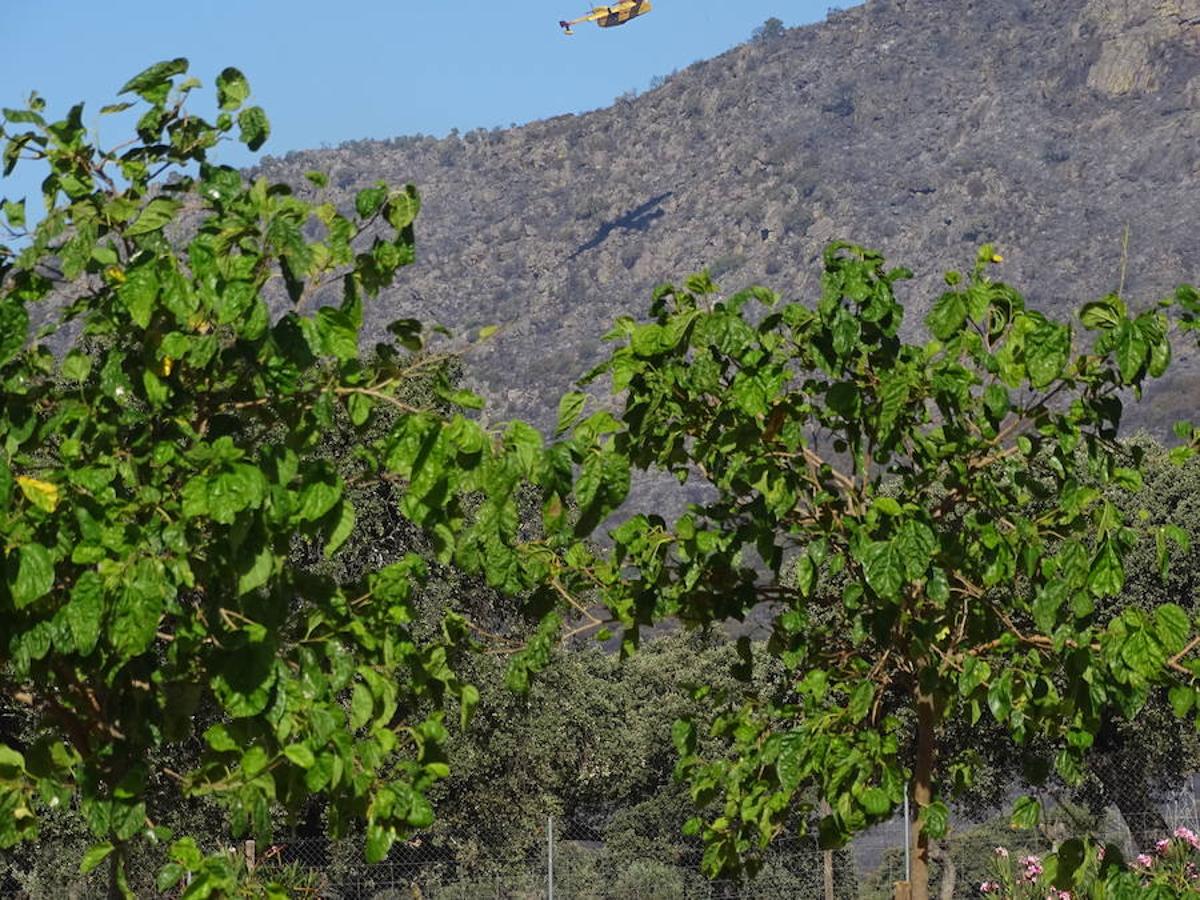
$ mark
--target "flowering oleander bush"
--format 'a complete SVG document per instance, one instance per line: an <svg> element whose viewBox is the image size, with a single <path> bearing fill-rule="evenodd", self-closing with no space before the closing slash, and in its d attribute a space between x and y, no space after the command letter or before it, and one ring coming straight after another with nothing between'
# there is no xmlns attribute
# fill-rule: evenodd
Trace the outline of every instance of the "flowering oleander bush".
<svg viewBox="0 0 1200 900"><path fill-rule="evenodd" d="M1036 855L1017 856L1001 845L995 849L992 862L993 878L982 883L979 889L982 894L1006 900L1070 900L1073 896L1070 891L1057 889L1051 883L1057 873L1057 856L1052 854L1045 859Z"/></svg>
<svg viewBox="0 0 1200 900"><path fill-rule="evenodd" d="M1137 855L1131 866L1143 887L1156 889L1159 895L1174 897L1200 897L1200 839L1195 832L1185 827L1177 827L1171 837L1160 840L1156 843L1152 852Z"/></svg>
<svg viewBox="0 0 1200 900"><path fill-rule="evenodd" d="M979 893L998 900L1124 900L1135 898L1162 900L1169 898L1200 898L1200 837L1190 829L1182 826L1175 829L1171 836L1157 841L1151 851L1139 853L1128 865L1116 848L1077 839L1065 842L1056 852L1040 857L1035 855L1017 856L1004 847L997 847L992 860L992 877L979 885Z"/></svg>

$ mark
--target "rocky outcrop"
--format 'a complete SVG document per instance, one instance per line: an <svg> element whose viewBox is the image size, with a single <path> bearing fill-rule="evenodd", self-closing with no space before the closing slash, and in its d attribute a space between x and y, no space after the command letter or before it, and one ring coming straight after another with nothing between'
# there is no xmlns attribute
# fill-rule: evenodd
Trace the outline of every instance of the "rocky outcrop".
<svg viewBox="0 0 1200 900"><path fill-rule="evenodd" d="M1100 45L1099 57L1089 70L1087 82L1089 87L1112 96L1150 93L1159 90L1170 73L1172 53L1178 49L1195 52L1200 43L1200 0L1092 0L1086 9L1085 20L1096 32Z"/></svg>
<svg viewBox="0 0 1200 900"><path fill-rule="evenodd" d="M466 369L497 406L491 415L518 413L548 423L560 392L603 355L602 336L616 315L644 313L652 286L707 266L726 290L762 282L787 295L814 294L822 245L841 236L873 246L919 273L903 290L913 336L947 269L969 265L980 242L997 242L1007 258L1001 273L1041 307L1064 310L1123 285L1134 305L1151 304L1181 281L1200 281L1196 236L1200 231L1200 0L871 0L817 24L746 44L672 75L652 90L583 116L564 116L508 130L381 142L364 141L265 162L271 173L300 183L310 168L332 172L332 199L347 203L354 190L382 179L416 181L426 199L419 227L419 261L370 313L376 327L401 313L439 320L472 338L485 325L500 324L499 334L471 346ZM1160 428L1194 412L1200 374L1190 356L1175 367L1172 383L1138 406L1137 421Z"/></svg>

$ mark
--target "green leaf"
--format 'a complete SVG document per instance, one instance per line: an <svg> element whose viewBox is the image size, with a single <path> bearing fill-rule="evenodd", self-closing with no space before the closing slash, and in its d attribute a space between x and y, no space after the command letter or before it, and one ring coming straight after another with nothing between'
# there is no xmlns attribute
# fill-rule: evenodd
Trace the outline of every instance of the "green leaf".
<svg viewBox="0 0 1200 900"><path fill-rule="evenodd" d="M865 579L870 588L884 600L896 601L905 582L905 555L890 541L877 541L867 545L860 558Z"/></svg>
<svg viewBox="0 0 1200 900"><path fill-rule="evenodd" d="M864 681L855 688L847 705L847 713L853 721L860 722L868 716L875 694L875 685L869 681Z"/></svg>
<svg viewBox="0 0 1200 900"><path fill-rule="evenodd" d="M878 435L882 438L889 436L896 423L908 404L912 386L906 373L882 379L882 383L879 389L880 401L880 409L878 423Z"/></svg>
<svg viewBox="0 0 1200 900"><path fill-rule="evenodd" d="M1148 360L1149 345L1142 331L1132 322L1125 321L1116 329L1116 356L1122 379L1127 384L1134 381Z"/></svg>
<svg viewBox="0 0 1200 900"><path fill-rule="evenodd" d="M392 227L398 231L406 228L413 223L420 210L420 201L415 187L409 185L401 192L395 192L390 195L384 210L384 217Z"/></svg>
<svg viewBox="0 0 1200 900"><path fill-rule="evenodd" d="M1117 297L1111 297L1101 301L1091 302L1084 305L1080 314L1080 319L1085 328L1092 330L1102 329L1107 330L1116 327L1120 322L1125 313L1124 305ZM1120 303L1120 308L1116 305Z"/></svg>
<svg viewBox="0 0 1200 900"><path fill-rule="evenodd" d="M387 199L388 191L386 185L381 184L375 187L363 189L356 194L355 203L356 212L361 219L368 219L381 209Z"/></svg>
<svg viewBox="0 0 1200 900"><path fill-rule="evenodd" d="M967 318L967 310L965 302L962 296L956 293L945 293L934 304L926 318L926 324L933 336L939 340L945 341L951 338L965 325Z"/></svg>
<svg viewBox="0 0 1200 900"><path fill-rule="evenodd" d="M349 722L351 730L358 730L370 720L374 712L374 699L369 690L362 682L356 682L353 688L351 698L351 708Z"/></svg>
<svg viewBox="0 0 1200 900"><path fill-rule="evenodd" d="M0 366L4 365L23 349L28 337L29 318L24 305L6 297L0 299Z"/></svg>
<svg viewBox="0 0 1200 900"><path fill-rule="evenodd" d="M86 874L92 871L104 861L112 853L115 848L111 842L104 842L104 843L93 845L85 852L82 858L79 869L81 874Z"/></svg>
<svg viewBox="0 0 1200 900"><path fill-rule="evenodd" d="M0 206L11 229L21 229L25 227L26 222L25 203L24 199L16 202L5 200Z"/></svg>
<svg viewBox="0 0 1200 900"><path fill-rule="evenodd" d="M1089 589L1095 597L1117 596L1122 590L1125 580L1125 571L1120 557L1111 540L1105 540L1092 563L1088 578Z"/></svg>
<svg viewBox="0 0 1200 900"><path fill-rule="evenodd" d="M81 574L72 588L69 601L64 612L77 652L83 656L89 655L96 646L101 630L104 607L103 583L95 572L88 571Z"/></svg>
<svg viewBox="0 0 1200 900"><path fill-rule="evenodd" d="M242 646L222 654L215 663L215 671L211 683L215 696L232 718L244 718L257 715L267 708L276 677L274 645L266 642L247 641Z"/></svg>
<svg viewBox="0 0 1200 900"><path fill-rule="evenodd" d="M799 787L806 777L805 766L807 755L806 747L808 739L797 731L783 736L779 757L775 762L776 771L780 784L786 791L794 791Z"/></svg>
<svg viewBox="0 0 1200 900"><path fill-rule="evenodd" d="M130 659L146 651L153 643L165 605L164 586L160 563L143 558L135 564L131 573L127 575L113 605L108 631L109 644L124 659Z"/></svg>
<svg viewBox="0 0 1200 900"><path fill-rule="evenodd" d="M241 596L251 592L267 583L273 573L276 559L272 550L268 545L263 545L256 550L252 556L246 556L241 559L238 565L237 595Z"/></svg>
<svg viewBox="0 0 1200 900"><path fill-rule="evenodd" d="M474 685L464 684L461 689L460 696L460 729L465 732L472 716L480 700L480 692Z"/></svg>
<svg viewBox="0 0 1200 900"><path fill-rule="evenodd" d="M206 743L212 750L219 753L234 752L240 749L239 745L233 738L224 724L216 724L207 729L203 736Z"/></svg>
<svg viewBox="0 0 1200 900"><path fill-rule="evenodd" d="M155 884L158 891L165 893L169 892L173 888L182 880L188 871L178 863L172 862L164 865L157 875Z"/></svg>
<svg viewBox="0 0 1200 900"><path fill-rule="evenodd" d="M387 856L396 837L396 833L394 828L385 827L377 823L369 823L367 830L365 856L368 863L378 863L383 861Z"/></svg>
<svg viewBox="0 0 1200 900"><path fill-rule="evenodd" d="M1074 887L1074 875L1084 863L1086 858L1086 849L1083 841L1078 838L1070 838L1059 845L1057 852L1057 870L1055 874L1054 883L1059 889L1068 890Z"/></svg>
<svg viewBox="0 0 1200 900"><path fill-rule="evenodd" d="M0 768L12 770L16 772L24 772L26 768L25 760L21 753L4 744L0 743Z"/></svg>
<svg viewBox="0 0 1200 900"><path fill-rule="evenodd" d="M247 145L248 149L255 152L261 148L270 135L270 128L269 121L264 110L260 107L254 106L242 110L238 117L239 132L239 141Z"/></svg>
<svg viewBox="0 0 1200 900"><path fill-rule="evenodd" d="M938 546L936 535L926 524L914 519L905 522L898 531L893 541L895 547L902 556L904 572L908 581L915 581L925 574Z"/></svg>
<svg viewBox="0 0 1200 900"><path fill-rule="evenodd" d="M82 383L87 379L92 367L92 360L88 355L78 350L71 350L63 360L61 370L64 378L77 383Z"/></svg>
<svg viewBox="0 0 1200 900"><path fill-rule="evenodd" d="M330 559L352 534L355 526L355 508L349 500L344 497L338 502L336 522L326 542L323 553L326 559Z"/></svg>
<svg viewBox="0 0 1200 900"><path fill-rule="evenodd" d="M575 392L570 392L562 396L559 403L557 425L555 435L562 435L574 425L581 415L588 399L586 394Z"/></svg>
<svg viewBox="0 0 1200 900"><path fill-rule="evenodd" d="M1196 689L1188 685L1175 685L1170 689L1168 694L1171 707L1176 717L1183 718L1189 714L1196 702Z"/></svg>
<svg viewBox="0 0 1200 900"><path fill-rule="evenodd" d="M1142 489L1143 485L1143 479L1141 473L1135 469L1123 467L1118 467L1113 470L1112 478L1112 482L1116 485L1131 491L1138 491Z"/></svg>
<svg viewBox="0 0 1200 900"><path fill-rule="evenodd" d="M263 747L255 745L244 751L241 757L240 764L245 776L252 777L267 769L271 761L271 757Z"/></svg>
<svg viewBox="0 0 1200 900"><path fill-rule="evenodd" d="M312 751L304 744L291 744L284 748L284 755L293 763L301 768L308 769L312 767L315 763L315 757Z"/></svg>
<svg viewBox="0 0 1200 900"><path fill-rule="evenodd" d="M358 354L358 330L350 320L345 311L331 307L323 307L317 312L316 319L317 331L320 337L322 350L340 360L345 361L356 359Z"/></svg>
<svg viewBox="0 0 1200 900"><path fill-rule="evenodd" d="M1161 643L1147 630L1139 628L1132 631L1121 647L1121 658L1131 669L1146 679L1152 679L1158 676L1167 659L1167 653Z"/></svg>
<svg viewBox="0 0 1200 900"><path fill-rule="evenodd" d="M132 92L144 95L168 83L172 77L187 72L189 64L187 58L177 58L172 60L159 62L147 68L125 83L118 93L123 94Z"/></svg>
<svg viewBox="0 0 1200 900"><path fill-rule="evenodd" d="M483 398L469 390L460 388L455 389L440 387L436 392L439 397L454 406L465 409L479 410L484 408L486 404Z"/></svg>
<svg viewBox="0 0 1200 900"><path fill-rule="evenodd" d="M117 297L129 313L135 324L144 329L148 327L159 295L159 281L153 265L137 265L125 271L126 281L117 288Z"/></svg>
<svg viewBox="0 0 1200 900"><path fill-rule="evenodd" d="M1026 369L1032 386L1039 389L1048 386L1058 378L1066 366L1069 357L1071 346L1070 330L1064 326L1048 322L1043 322L1025 337Z"/></svg>
<svg viewBox="0 0 1200 900"><path fill-rule="evenodd" d="M16 481L26 499L36 507L47 513L54 513L60 501L60 494L58 486L50 482L25 476L18 476Z"/></svg>
<svg viewBox="0 0 1200 900"><path fill-rule="evenodd" d="M216 83L219 108L226 111L234 111L240 108L250 94L250 86L242 72L232 67L227 67L217 76Z"/></svg>
<svg viewBox="0 0 1200 900"><path fill-rule="evenodd" d="M941 837L946 833L949 817L949 808L941 801L936 801L921 809L918 820L923 831L932 838L936 839Z"/></svg>
<svg viewBox="0 0 1200 900"><path fill-rule="evenodd" d="M886 792L878 787L871 787L864 791L861 800L861 804L868 814L873 817L881 817L886 815L892 810L892 804Z"/></svg>
<svg viewBox="0 0 1200 900"><path fill-rule="evenodd" d="M899 503L894 499L889 497L878 497L873 501L872 506L881 513L888 516L896 517L903 515L903 510Z"/></svg>
<svg viewBox="0 0 1200 900"><path fill-rule="evenodd" d="M181 207L180 201L164 197L155 197L142 209L137 218L125 231L126 236L134 237L152 233L160 230L172 221Z"/></svg>
<svg viewBox="0 0 1200 900"><path fill-rule="evenodd" d="M10 585L11 596L15 607L19 610L31 604L48 593L54 585L54 566L48 550L40 544L31 542L20 547L16 552L17 562L15 576Z"/></svg>
<svg viewBox="0 0 1200 900"><path fill-rule="evenodd" d="M145 369L142 373L143 388L148 402L155 409L161 409L167 402L170 396L170 389L151 369Z"/></svg>
<svg viewBox="0 0 1200 900"><path fill-rule="evenodd" d="M342 489L340 485L323 481L317 481L309 484L302 490L300 500L300 517L306 521L315 521L325 516L338 502L342 496Z"/></svg>
<svg viewBox="0 0 1200 900"><path fill-rule="evenodd" d="M351 393L347 400L347 410L352 424L356 427L361 427L367 422L374 405L372 400L369 396L358 393Z"/></svg>
<svg viewBox="0 0 1200 900"><path fill-rule="evenodd" d="M1012 828L1026 830L1035 828L1040 823L1041 811L1040 803L1031 796L1023 796L1017 800L1014 805L1011 820Z"/></svg>
<svg viewBox="0 0 1200 900"><path fill-rule="evenodd" d="M1187 613L1179 606L1173 603L1169 603L1159 606L1155 611L1155 619L1157 636L1169 655L1176 654L1182 650L1191 636L1191 624Z"/></svg>

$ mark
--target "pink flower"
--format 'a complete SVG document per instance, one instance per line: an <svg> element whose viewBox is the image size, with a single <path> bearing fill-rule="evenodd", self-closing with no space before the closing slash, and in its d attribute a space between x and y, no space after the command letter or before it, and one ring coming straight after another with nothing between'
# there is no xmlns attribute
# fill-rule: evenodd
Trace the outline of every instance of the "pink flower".
<svg viewBox="0 0 1200 900"><path fill-rule="evenodd" d="M1154 862L1152 857L1144 853L1138 855L1135 859L1135 865L1141 868L1149 868L1153 866Z"/></svg>
<svg viewBox="0 0 1200 900"><path fill-rule="evenodd" d="M1009 852L1006 847L1001 846L996 847L994 852L997 857L1005 859L1009 858Z"/></svg>
<svg viewBox="0 0 1200 900"><path fill-rule="evenodd" d="M1101 862L1105 859L1106 851L1105 847L1102 846L1098 848L1097 855L1097 860Z"/></svg>
<svg viewBox="0 0 1200 900"><path fill-rule="evenodd" d="M1002 887L998 882L992 881L985 881L980 886L980 893L987 894L998 893Z"/></svg>
<svg viewBox="0 0 1200 900"><path fill-rule="evenodd" d="M1161 856L1166 854L1170 847L1170 839L1159 839L1155 844L1155 851Z"/></svg>
<svg viewBox="0 0 1200 900"><path fill-rule="evenodd" d="M1047 896L1046 900L1072 900L1072 896L1069 891L1063 890L1051 889L1051 891Z"/></svg>
<svg viewBox="0 0 1200 900"><path fill-rule="evenodd" d="M1020 865L1024 867L1023 878L1027 881L1032 882L1042 875L1043 869L1039 858L1033 855L1024 857L1020 861Z"/></svg>
<svg viewBox="0 0 1200 900"><path fill-rule="evenodd" d="M1174 829L1173 836L1184 841L1194 849L1200 849L1200 838L1192 831L1185 827L1181 826Z"/></svg>

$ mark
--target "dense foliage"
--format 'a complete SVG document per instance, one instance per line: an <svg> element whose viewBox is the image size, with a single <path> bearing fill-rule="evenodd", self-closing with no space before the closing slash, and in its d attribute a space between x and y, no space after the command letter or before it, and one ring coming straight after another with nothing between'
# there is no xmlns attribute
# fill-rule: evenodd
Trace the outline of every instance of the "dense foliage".
<svg viewBox="0 0 1200 900"><path fill-rule="evenodd" d="M987 277L999 258L986 246L967 279L953 273L926 321L934 340L922 346L903 343L893 284L907 275L860 248L834 244L827 253L821 301L811 308L757 289L726 300L703 278L657 291L650 324L622 321L611 335L621 345L600 369L627 398L616 450L634 465L704 480L717 497L670 524L657 516L636 516L612 532L625 573L604 598L628 631L668 614L693 624L746 615L761 602L775 603L773 649L792 675L791 690L783 697L755 697L710 724L727 742L728 754L714 757L697 749L698 727L682 723L675 736L696 801L721 800L717 813L692 822L710 844L705 866L713 873L748 862L780 832L804 788L814 784L834 809L820 825L831 844L893 813L911 776L921 824L914 870L916 895L924 896L930 840L945 831L951 789L974 778L973 752L938 758L938 731L947 720L991 718L1018 745L1037 739L1054 744L1056 773L1071 784L1082 779L1084 755L1111 708L1132 719L1156 685L1170 683L1177 715L1192 710L1196 644L1192 617L1172 601L1105 612L1125 586L1124 556L1137 539L1110 492L1141 487L1142 449L1116 443L1123 393L1165 373L1171 354L1163 312L1132 314L1116 295L1086 305L1075 323L1060 323L1028 308L1015 289ZM1187 543L1181 528L1166 524L1158 534L1158 567L1166 571L1170 542ZM1016 823L1036 824L1039 804L1029 797L1017 804ZM906 725L896 708L913 711L915 758L904 757Z"/></svg>
<svg viewBox="0 0 1200 900"><path fill-rule="evenodd" d="M447 663L472 623L448 611L439 631L414 633L412 599L428 567L418 555L369 570L348 586L294 561L294 545L316 542L329 557L352 535L356 514L338 465L313 450L340 416L365 435L380 407L389 408L389 428L363 449L358 482L397 482L403 512L434 534L435 557L454 558L510 590L522 580L512 548L518 539L514 494L539 442L532 430L515 425L501 440L467 419L408 405L407 386L433 365L417 322L398 321L368 359L359 355L363 307L412 258L417 192L380 185L360 192L348 213L209 161L210 150L232 135L256 150L270 129L241 72L227 68L216 78L217 112L211 123L184 105L199 84L176 59L152 66L123 87L136 100L105 109L117 113L140 102L136 139L107 150L91 145L78 105L60 120L47 120L42 99L3 114L5 170L32 158L46 167L44 218L26 230L24 203L4 202L3 213L17 243L0 247L0 532L4 537L0 606L0 690L34 714L33 739L0 743L0 846L35 836L41 807L76 807L97 839L84 858L84 870L109 860L112 891L128 891L124 863L131 841L168 839L168 830L147 816L146 793L164 747L196 741L195 723L210 722L192 768L166 772L179 796L215 798L227 807L234 833L269 832L276 808L296 814L314 793L323 797L334 833L365 821L367 856L381 859L398 835L432 821L428 789L446 774L444 700L468 717L479 695ZM193 892L226 890L235 874L221 856L207 859L187 836L174 844L159 886L166 889L190 873ZM447 402L477 403L471 394L442 387ZM31 315L50 324L32 333Z"/></svg>

